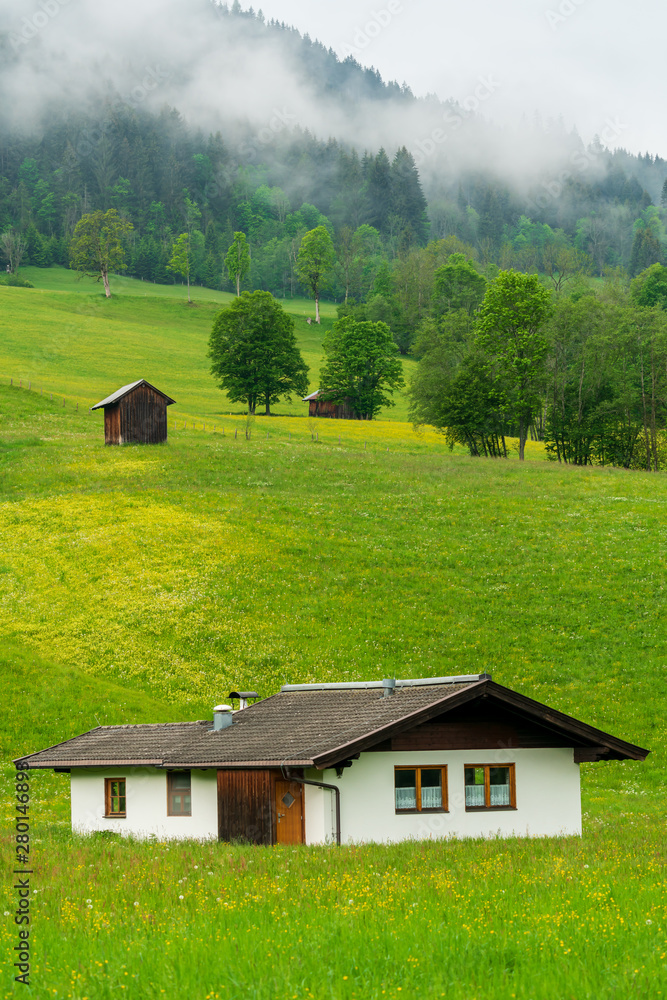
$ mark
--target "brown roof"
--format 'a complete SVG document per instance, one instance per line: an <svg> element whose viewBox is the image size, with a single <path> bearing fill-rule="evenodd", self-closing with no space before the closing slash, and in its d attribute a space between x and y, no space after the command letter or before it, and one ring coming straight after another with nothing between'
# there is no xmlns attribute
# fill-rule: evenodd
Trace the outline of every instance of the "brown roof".
<svg viewBox="0 0 667 1000"><path fill-rule="evenodd" d="M328 767L350 758L407 729L446 713L451 709L484 695L571 740L574 747L594 747L596 755L618 759L644 759L648 752L492 682L488 675L472 675L467 677L398 682L393 694L384 698L380 682L363 685L286 685L281 692L234 714L232 726L214 732L211 722L101 727L59 745L23 758L32 767L67 767L143 764L171 767L262 767L286 765Z"/></svg>
<svg viewBox="0 0 667 1000"><path fill-rule="evenodd" d="M176 403L173 399L144 379L141 379L122 387L90 408L92 410L115 404L122 398L130 393L139 386L146 385L167 401L166 406Z"/></svg>
<svg viewBox="0 0 667 1000"><path fill-rule="evenodd" d="M138 765L161 765L166 754L176 750L196 733L206 732L212 725L207 721L179 723L101 726L69 740L26 757L32 767L112 766L118 763Z"/></svg>

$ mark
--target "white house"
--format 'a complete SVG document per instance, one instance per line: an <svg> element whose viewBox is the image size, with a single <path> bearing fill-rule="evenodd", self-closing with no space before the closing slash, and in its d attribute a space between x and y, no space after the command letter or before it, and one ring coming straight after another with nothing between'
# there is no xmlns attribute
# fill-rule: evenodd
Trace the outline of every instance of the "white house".
<svg viewBox="0 0 667 1000"><path fill-rule="evenodd" d="M488 674L452 677L349 683L285 685L278 694L247 706L248 692L241 697L241 711L218 705L213 721L99 727L63 743L19 759L28 768L49 768L70 774L73 830L84 832L106 830L139 836L244 840L261 844L381 841L450 837L580 835L581 829L579 763L606 760L645 759L648 752L493 682Z"/></svg>

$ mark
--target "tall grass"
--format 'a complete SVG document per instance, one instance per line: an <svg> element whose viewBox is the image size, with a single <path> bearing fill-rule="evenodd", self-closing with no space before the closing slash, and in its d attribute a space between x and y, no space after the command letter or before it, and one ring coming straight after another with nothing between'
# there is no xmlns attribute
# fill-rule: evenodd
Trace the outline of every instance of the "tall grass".
<svg viewBox="0 0 667 1000"><path fill-rule="evenodd" d="M590 833L585 839L425 843L341 848L259 848L224 845L131 843L97 837L79 839L44 830L36 843L39 873L34 880L33 980L37 996L91 1000L176 998L242 1000L337 998L365 1000L447 997L453 1000L536 1000L664 997L667 986L665 840L656 834L639 839L618 823L603 836ZM0 952L8 959L16 939L11 923L0 924ZM2 992L7 999L19 990Z"/></svg>

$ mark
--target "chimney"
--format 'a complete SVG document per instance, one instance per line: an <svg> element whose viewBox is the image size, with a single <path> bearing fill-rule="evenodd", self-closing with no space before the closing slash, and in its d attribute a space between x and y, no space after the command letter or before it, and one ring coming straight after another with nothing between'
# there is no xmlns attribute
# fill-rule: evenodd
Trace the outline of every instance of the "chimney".
<svg viewBox="0 0 667 1000"><path fill-rule="evenodd" d="M396 680L393 678L386 678L382 680L383 692L383 697L386 698L394 694L394 692L396 685Z"/></svg>
<svg viewBox="0 0 667 1000"><path fill-rule="evenodd" d="M213 730L218 731L226 728L232 725L232 708L228 705L222 704L214 707L213 724Z"/></svg>
<svg viewBox="0 0 667 1000"><path fill-rule="evenodd" d="M254 701L259 700L259 694L254 691L232 691L229 695L230 699L239 699L239 710L243 710L248 707L248 704L250 700Z"/></svg>

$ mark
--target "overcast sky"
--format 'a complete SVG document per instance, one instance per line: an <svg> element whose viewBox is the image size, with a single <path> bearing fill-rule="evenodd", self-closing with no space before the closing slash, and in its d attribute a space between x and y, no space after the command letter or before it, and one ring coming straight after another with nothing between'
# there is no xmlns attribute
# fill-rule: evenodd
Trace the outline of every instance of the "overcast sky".
<svg viewBox="0 0 667 1000"><path fill-rule="evenodd" d="M385 79L406 82L418 97L433 91L442 99L452 97L462 102L474 94L481 81L491 79L494 85L477 112L498 123L512 122L538 111L545 118L562 114L568 126L576 125L586 142L596 133L619 134L618 141L609 143L637 152L651 151L667 158L667 133L664 108L664 71L667 7L659 0L640 0L632 6L625 0L476 0L452 3L440 0L255 0L254 6L267 16L291 24L342 55L351 54L362 64L376 67ZM616 123L611 133L607 123Z"/></svg>

